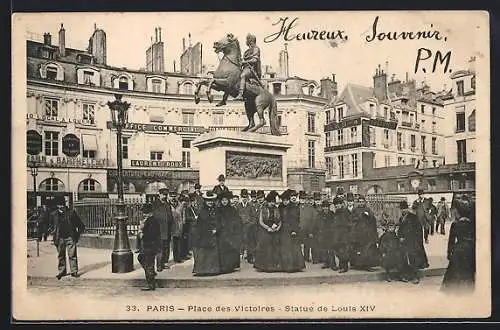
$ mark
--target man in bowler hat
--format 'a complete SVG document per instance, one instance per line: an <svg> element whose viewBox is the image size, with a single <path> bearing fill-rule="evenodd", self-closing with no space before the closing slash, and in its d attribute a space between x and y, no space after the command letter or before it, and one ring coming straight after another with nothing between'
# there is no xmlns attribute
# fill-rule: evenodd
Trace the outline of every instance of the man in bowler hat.
<svg viewBox="0 0 500 330"><path fill-rule="evenodd" d="M155 279L156 275L155 268L155 257L161 247L161 236L160 225L157 218L153 216L153 210L152 205L148 203L143 206L141 210L143 215L143 219L141 222L140 229L138 235L138 239L140 239L138 260L145 272L145 276L147 284L147 287L142 289L147 291L151 290L155 290L156 286Z"/></svg>
<svg viewBox="0 0 500 330"><path fill-rule="evenodd" d="M53 242L57 249L58 253L58 270L57 279L60 280L63 276L67 275L66 252L67 251L70 265L71 277L79 277L78 270L77 247L77 243L81 234L85 231L85 226L74 210L71 211L67 209L64 197L56 197L54 203L57 208L50 215L52 223L54 227L52 232L53 238Z"/></svg>

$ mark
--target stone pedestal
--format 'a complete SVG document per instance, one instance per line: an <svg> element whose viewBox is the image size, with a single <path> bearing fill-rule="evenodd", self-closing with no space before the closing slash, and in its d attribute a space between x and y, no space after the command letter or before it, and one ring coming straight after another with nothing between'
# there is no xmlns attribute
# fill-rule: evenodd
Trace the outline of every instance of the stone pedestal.
<svg viewBox="0 0 500 330"><path fill-rule="evenodd" d="M266 192L273 190L280 192L287 189L287 181L286 152L292 145L285 143L285 136L276 136L254 133L218 130L204 134L193 141L192 145L199 149L199 174L202 190L209 190L218 184L217 178L220 174L224 174L226 178L226 186L235 193L239 195L241 189L245 188L249 190L262 190Z"/></svg>

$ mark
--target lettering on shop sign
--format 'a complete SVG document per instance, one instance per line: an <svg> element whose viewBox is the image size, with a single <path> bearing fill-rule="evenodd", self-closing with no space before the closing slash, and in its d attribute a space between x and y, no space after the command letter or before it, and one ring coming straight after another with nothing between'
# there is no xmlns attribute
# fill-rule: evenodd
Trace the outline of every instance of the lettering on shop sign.
<svg viewBox="0 0 500 330"><path fill-rule="evenodd" d="M177 170L179 171L171 170L152 170L139 169L135 170L123 170L123 178L146 179L179 179L183 180L196 179L199 177L198 171L191 171ZM108 170L108 178L117 179L118 174L116 169Z"/></svg>
<svg viewBox="0 0 500 330"><path fill-rule="evenodd" d="M202 126L192 126L172 125L152 124L146 123L148 124L138 123L127 123L124 129L138 131L156 132L175 133L203 133L207 130ZM114 127L111 121L107 121L107 128L110 129Z"/></svg>
<svg viewBox="0 0 500 330"><path fill-rule="evenodd" d="M182 161L165 161L145 160L131 160L130 162L131 166L136 167L159 167L176 168L180 168L185 167L182 165L184 165Z"/></svg>
<svg viewBox="0 0 500 330"><path fill-rule="evenodd" d="M101 168L108 166L108 162L107 159L98 159L75 157L69 157L49 156L51 157L43 156L38 156L27 155L27 163L36 162L39 166L44 167L72 167Z"/></svg>
<svg viewBox="0 0 500 330"><path fill-rule="evenodd" d="M37 114L31 114L26 114L26 119L34 119L43 121L48 122L63 123L61 124L70 123L86 125L95 126L95 123L88 120L72 118L62 118L55 116L41 116Z"/></svg>

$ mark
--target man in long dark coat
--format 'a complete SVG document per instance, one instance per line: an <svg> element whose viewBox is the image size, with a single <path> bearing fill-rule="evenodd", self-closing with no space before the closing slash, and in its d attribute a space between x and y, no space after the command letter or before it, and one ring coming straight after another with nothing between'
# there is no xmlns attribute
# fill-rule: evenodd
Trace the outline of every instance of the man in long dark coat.
<svg viewBox="0 0 500 330"><path fill-rule="evenodd" d="M354 211L353 223L351 241L352 246L351 267L362 270L373 271L372 267L378 266L380 258L377 247L378 235L376 218L373 213L366 205L365 197L360 195L358 198L358 205Z"/></svg>
<svg viewBox="0 0 500 330"><path fill-rule="evenodd" d="M423 195L423 189L419 188L418 191L418 198L413 202L412 206L412 210L414 211L417 218L423 230L424 240L425 238L425 243L428 243L428 237L430 233L430 225L428 221L427 209L424 196Z"/></svg>
<svg viewBox="0 0 500 330"><path fill-rule="evenodd" d="M161 241L161 247L156 257L156 266L158 273L169 267L167 264L170 254L170 249L171 237L173 222L173 216L170 204L167 199L169 192L167 188L161 188L158 193L159 197L152 205L153 216L160 225Z"/></svg>
<svg viewBox="0 0 500 330"><path fill-rule="evenodd" d="M233 196L232 191L226 191L219 194L220 204L218 210L221 222L221 229L218 235L219 247L221 254L220 263L222 273L231 272L240 267L240 254L242 239L242 229L241 220L236 208L231 205L230 202Z"/></svg>
<svg viewBox="0 0 500 330"><path fill-rule="evenodd" d="M314 265L320 262L319 257L319 221L318 210L313 206L314 202L311 195L310 200L303 205L300 209L300 224L302 235L303 242L304 246L304 256L306 261L312 261Z"/></svg>
<svg viewBox="0 0 500 330"><path fill-rule="evenodd" d="M140 230L138 236L139 241L140 239L138 260L145 272L145 277L148 286L142 290L155 290L156 286L155 279L156 274L155 269L155 257L161 247L161 238L160 225L157 218L153 217L153 210L151 204L145 204L141 210L143 214L144 218L141 222Z"/></svg>
<svg viewBox="0 0 500 330"><path fill-rule="evenodd" d="M246 252L246 258L247 262L251 263L253 262L256 239L255 234L257 219L256 206L252 202L248 200L249 197L247 189L241 189L241 200L237 207L238 213L240 217L242 223L243 233L243 240L242 249L245 254Z"/></svg>
<svg viewBox="0 0 500 330"><path fill-rule="evenodd" d="M332 239L334 235L334 224L336 212L335 207L333 212L330 208L330 203L326 200L322 202L322 209L320 213L321 224L320 241L320 247L324 254L324 263L322 268L326 269L329 268L333 270L338 270L336 264L334 248L333 240ZM338 199L333 201L338 202Z"/></svg>
<svg viewBox="0 0 500 330"><path fill-rule="evenodd" d="M423 269L429 266L427 257L424 246L423 229L416 215L410 211L407 202L405 200L399 204L402 211L402 215L399 221L398 235L405 255L406 261L402 275L403 278L416 284L419 283L419 269Z"/></svg>
<svg viewBox="0 0 500 330"><path fill-rule="evenodd" d="M352 221L355 215L354 212L354 196L349 192L346 196L346 204L341 208L336 211L336 216L334 224L334 232L335 250L339 260L339 273L344 273L348 271L352 247L351 248Z"/></svg>

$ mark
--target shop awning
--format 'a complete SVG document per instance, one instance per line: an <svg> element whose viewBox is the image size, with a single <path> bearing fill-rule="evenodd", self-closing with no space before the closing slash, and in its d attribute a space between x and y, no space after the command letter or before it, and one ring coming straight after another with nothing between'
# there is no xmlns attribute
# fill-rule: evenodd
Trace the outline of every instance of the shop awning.
<svg viewBox="0 0 500 330"><path fill-rule="evenodd" d="M95 135L93 135L83 134L82 137L83 146L83 150L94 151L98 150L97 147L97 139Z"/></svg>

